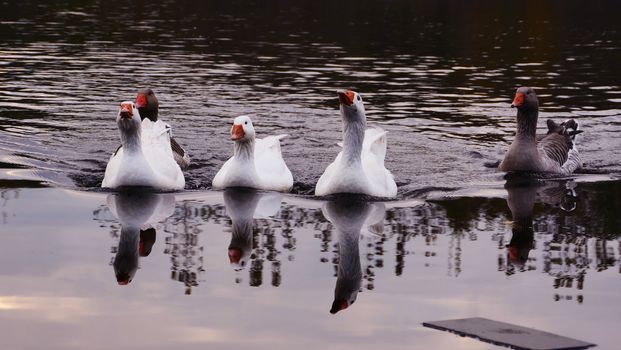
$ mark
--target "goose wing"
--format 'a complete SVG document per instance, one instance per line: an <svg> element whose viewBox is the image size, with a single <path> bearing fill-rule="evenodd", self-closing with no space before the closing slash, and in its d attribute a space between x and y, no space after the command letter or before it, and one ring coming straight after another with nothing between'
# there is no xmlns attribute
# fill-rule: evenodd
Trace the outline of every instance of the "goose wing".
<svg viewBox="0 0 621 350"><path fill-rule="evenodd" d="M267 190L271 190L286 191L290 190L293 185L293 177L282 156L280 144L280 140L288 136L283 134L281 135L271 136L261 139L255 139L255 167L258 174Z"/></svg>
<svg viewBox="0 0 621 350"><path fill-rule="evenodd" d="M166 187L183 188L185 182L180 169L174 158L171 146L170 137L170 133L171 129L169 125L159 120L155 122L150 121L147 117L142 122L142 147L144 156L154 172L158 176L162 182L169 182L173 185Z"/></svg>
<svg viewBox="0 0 621 350"><path fill-rule="evenodd" d="M377 127L375 128L370 128L365 131L365 135L363 145L363 152L369 152L374 155L377 159L380 165L384 166L384 161L386 153L387 145L387 131Z"/></svg>
<svg viewBox="0 0 621 350"><path fill-rule="evenodd" d="M578 129L578 124L572 119L559 124L551 120L547 120L548 133L539 142L539 147L543 150L543 154L561 168L564 173L570 173L580 167L581 163L575 142L576 135L583 131Z"/></svg>

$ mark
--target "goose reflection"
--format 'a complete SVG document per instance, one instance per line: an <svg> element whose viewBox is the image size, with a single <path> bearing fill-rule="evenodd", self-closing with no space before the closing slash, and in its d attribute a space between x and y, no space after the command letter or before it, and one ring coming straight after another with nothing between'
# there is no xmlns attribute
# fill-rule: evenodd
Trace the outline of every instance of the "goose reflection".
<svg viewBox="0 0 621 350"><path fill-rule="evenodd" d="M228 250L228 256L230 264L237 271L241 270L245 267L253 249L253 243L254 219L265 218L275 215L280 208L282 200L282 194L273 192L259 192L255 190L247 188L229 188L225 190L223 195L226 212L231 220L232 235Z"/></svg>
<svg viewBox="0 0 621 350"><path fill-rule="evenodd" d="M513 223L512 228L512 236L507 248L507 262L517 267L523 267L527 261L534 242L533 211L535 202L540 202L560 208L566 211L571 211L575 209L576 205L576 194L574 190L575 184L571 181L545 181L534 179L529 179L509 178L504 186L508 193L507 200L507 204L512 214Z"/></svg>
<svg viewBox="0 0 621 350"><path fill-rule="evenodd" d="M119 285L127 285L132 281L138 268L139 257L145 257L149 255L156 240L156 231L153 225L172 215L175 207L175 197L171 194L162 194L143 192L123 192L112 194L107 197L107 203L110 210L120 223L121 229L119 244L113 263L116 279Z"/></svg>
<svg viewBox="0 0 621 350"><path fill-rule="evenodd" d="M385 207L383 203L369 203L359 196L349 195L341 195L334 200L327 202L322 209L323 214L335 227L338 237L338 261L337 278L332 306L329 313L334 314L349 307L355 302L362 283L362 272L360 260L359 245L361 234L381 235L383 231L383 223L385 212Z"/></svg>

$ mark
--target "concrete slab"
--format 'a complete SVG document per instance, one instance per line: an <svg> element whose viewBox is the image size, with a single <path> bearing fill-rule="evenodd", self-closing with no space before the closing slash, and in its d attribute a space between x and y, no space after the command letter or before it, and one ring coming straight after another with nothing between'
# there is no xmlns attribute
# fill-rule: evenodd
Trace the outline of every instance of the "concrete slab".
<svg viewBox="0 0 621 350"><path fill-rule="evenodd" d="M484 318L477 317L471 318L428 322L424 322L423 326L455 333L462 336L466 336L476 338L482 341L519 350L555 350L586 349L597 345L594 344L541 331L532 328L528 328Z"/></svg>

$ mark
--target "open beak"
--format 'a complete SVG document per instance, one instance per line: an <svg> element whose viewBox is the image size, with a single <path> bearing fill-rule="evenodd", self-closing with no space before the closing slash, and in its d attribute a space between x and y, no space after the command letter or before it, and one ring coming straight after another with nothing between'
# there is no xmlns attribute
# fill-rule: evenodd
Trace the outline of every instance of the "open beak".
<svg viewBox="0 0 621 350"><path fill-rule="evenodd" d="M350 106L354 103L355 94L353 91L349 90L338 90L337 92L339 99L340 103L345 105Z"/></svg>
<svg viewBox="0 0 621 350"><path fill-rule="evenodd" d="M245 135L243 128L244 127L240 124L234 124L231 130L231 140L236 141L242 139Z"/></svg>
<svg viewBox="0 0 621 350"><path fill-rule="evenodd" d="M524 94L520 92L517 92L511 105L512 109L514 107L521 107L524 102Z"/></svg>
<svg viewBox="0 0 621 350"><path fill-rule="evenodd" d="M119 113L122 119L130 119L133 117L132 106L130 103L122 103L121 105L121 109Z"/></svg>
<svg viewBox="0 0 621 350"><path fill-rule="evenodd" d="M142 93L139 93L136 98L136 102L135 100L136 106L138 108L142 108L147 106L147 104L148 104L146 95Z"/></svg>

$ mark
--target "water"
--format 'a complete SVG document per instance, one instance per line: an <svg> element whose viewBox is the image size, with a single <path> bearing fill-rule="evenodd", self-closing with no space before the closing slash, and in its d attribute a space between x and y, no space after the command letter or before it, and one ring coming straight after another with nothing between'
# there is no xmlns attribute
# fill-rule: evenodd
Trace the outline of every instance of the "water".
<svg viewBox="0 0 621 350"><path fill-rule="evenodd" d="M457 348L488 349L494 346L423 328L422 321L480 316L563 334L599 344L602 349L614 348L618 317L621 155L621 92L619 3L603 1L584 6L581 2L500 4L422 1L261 3L145 3L64 1L51 3L23 1L0 3L0 193L1 229L0 317L7 348L127 348L227 348L322 347ZM154 89L160 101L162 119L173 125L175 137L193 157L186 175L186 192L135 196L149 207L131 206L135 198L98 192L108 158L120 143L114 120L119 102L130 99L144 85ZM311 196L316 180L338 152L341 125L335 89L352 88L364 97L369 122L389 130L387 163L399 185L397 202L367 203L350 198L329 205ZM539 95L541 131L547 118L576 119L584 131L578 143L586 167L568 180L507 179L488 165L499 160L513 138L516 112L509 107L516 86L532 85ZM282 152L295 178L294 195L266 199L259 194L211 192L211 179L233 150L228 135L233 117L251 113L259 136L287 132ZM336 294L357 300L345 310L329 315ZM139 234L143 219L155 228ZM337 208L356 208L354 214ZM136 243L144 256L136 256Z"/></svg>

